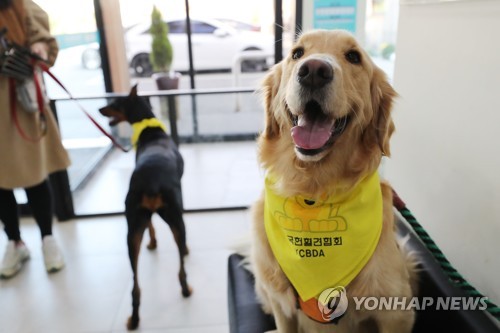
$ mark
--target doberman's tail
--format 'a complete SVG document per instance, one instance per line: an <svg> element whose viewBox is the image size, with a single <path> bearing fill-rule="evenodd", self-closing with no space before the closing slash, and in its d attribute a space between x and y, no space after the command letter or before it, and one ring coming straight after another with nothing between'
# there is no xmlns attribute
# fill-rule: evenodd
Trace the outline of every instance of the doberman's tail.
<svg viewBox="0 0 500 333"><path fill-rule="evenodd" d="M163 199L161 194L157 193L158 194L148 194L144 193L142 197L141 203L141 207L145 208L153 212L155 212L161 207L164 205Z"/></svg>

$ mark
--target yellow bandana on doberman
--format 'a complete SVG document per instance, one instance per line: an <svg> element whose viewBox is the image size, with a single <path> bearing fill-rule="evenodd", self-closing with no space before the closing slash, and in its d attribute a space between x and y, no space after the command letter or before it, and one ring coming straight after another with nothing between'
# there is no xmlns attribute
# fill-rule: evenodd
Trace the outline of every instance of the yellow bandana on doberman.
<svg viewBox="0 0 500 333"><path fill-rule="evenodd" d="M145 128L152 127L159 127L165 131L166 132L167 131L166 126L165 124L156 118L149 118L147 119L143 119L142 121L138 122L132 123L132 130L133 132L131 138L131 143L135 148L140 135Z"/></svg>
<svg viewBox="0 0 500 333"><path fill-rule="evenodd" d="M308 301L320 295L325 289L338 286L346 286L355 278L371 257L377 245L382 229L382 195L378 173L376 172L361 181L359 185L348 194L319 198L307 198L299 196L285 198L278 195L273 191L273 181L269 174L266 178L265 193L265 227L267 236L273 252L282 269L303 301Z"/></svg>

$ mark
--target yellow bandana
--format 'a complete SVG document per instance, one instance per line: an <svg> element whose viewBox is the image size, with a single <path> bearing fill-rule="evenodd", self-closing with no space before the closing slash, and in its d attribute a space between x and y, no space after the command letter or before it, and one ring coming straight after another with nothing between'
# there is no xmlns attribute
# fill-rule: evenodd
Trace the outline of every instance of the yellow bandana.
<svg viewBox="0 0 500 333"><path fill-rule="evenodd" d="M165 131L166 133L166 125L162 122L156 118L148 118L138 122L131 124L133 133L132 132L131 142L134 147L136 147L137 142L140 136L140 135L145 128L152 127L159 127Z"/></svg>
<svg viewBox="0 0 500 333"><path fill-rule="evenodd" d="M265 227L267 236L273 252L282 269L296 290L301 299L306 301L318 296L325 289L338 286L346 286L355 278L371 257L377 245L382 229L382 196L378 172L367 177L348 195L331 196L314 200L300 196L284 198L277 195L272 189L272 177L266 176L265 197Z"/></svg>

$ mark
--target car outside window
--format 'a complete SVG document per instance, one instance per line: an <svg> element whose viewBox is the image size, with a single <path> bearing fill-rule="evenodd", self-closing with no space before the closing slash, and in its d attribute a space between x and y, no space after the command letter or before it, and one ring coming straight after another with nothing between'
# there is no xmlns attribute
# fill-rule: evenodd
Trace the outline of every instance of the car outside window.
<svg viewBox="0 0 500 333"><path fill-rule="evenodd" d="M185 25L185 21L183 20L181 21L175 21L169 22L167 23L169 27L169 33L177 34L186 33Z"/></svg>
<svg viewBox="0 0 500 333"><path fill-rule="evenodd" d="M192 33L199 34L209 34L213 33L216 29L217 28L213 26L204 22L196 21L192 21L191 24Z"/></svg>

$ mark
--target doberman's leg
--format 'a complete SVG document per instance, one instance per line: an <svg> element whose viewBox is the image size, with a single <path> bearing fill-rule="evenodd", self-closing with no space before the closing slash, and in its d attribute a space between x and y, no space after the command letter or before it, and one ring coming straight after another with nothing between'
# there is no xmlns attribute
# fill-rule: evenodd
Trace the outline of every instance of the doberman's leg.
<svg viewBox="0 0 500 333"><path fill-rule="evenodd" d="M179 273L178 275L182 290L182 295L185 297L189 297L193 291L187 282L187 275L185 271L184 262L184 257L188 252L186 241L186 234L185 227L182 215L182 210L172 207L168 207L167 209L163 209L158 212L161 217L165 220L171 229L176 243L179 251L180 267Z"/></svg>
<svg viewBox="0 0 500 333"><path fill-rule="evenodd" d="M127 327L129 330L133 330L137 328L139 323L139 316L140 294L141 294L138 282L138 259L143 235L151 218L151 212L136 208L132 208L126 207L126 213L128 228L127 242L130 262L133 273L132 306L132 315L128 318Z"/></svg>
<svg viewBox="0 0 500 333"><path fill-rule="evenodd" d="M148 249L151 250L155 250L157 247L157 242L155 230L151 219L148 224L148 228L150 240L149 244L147 246Z"/></svg>

